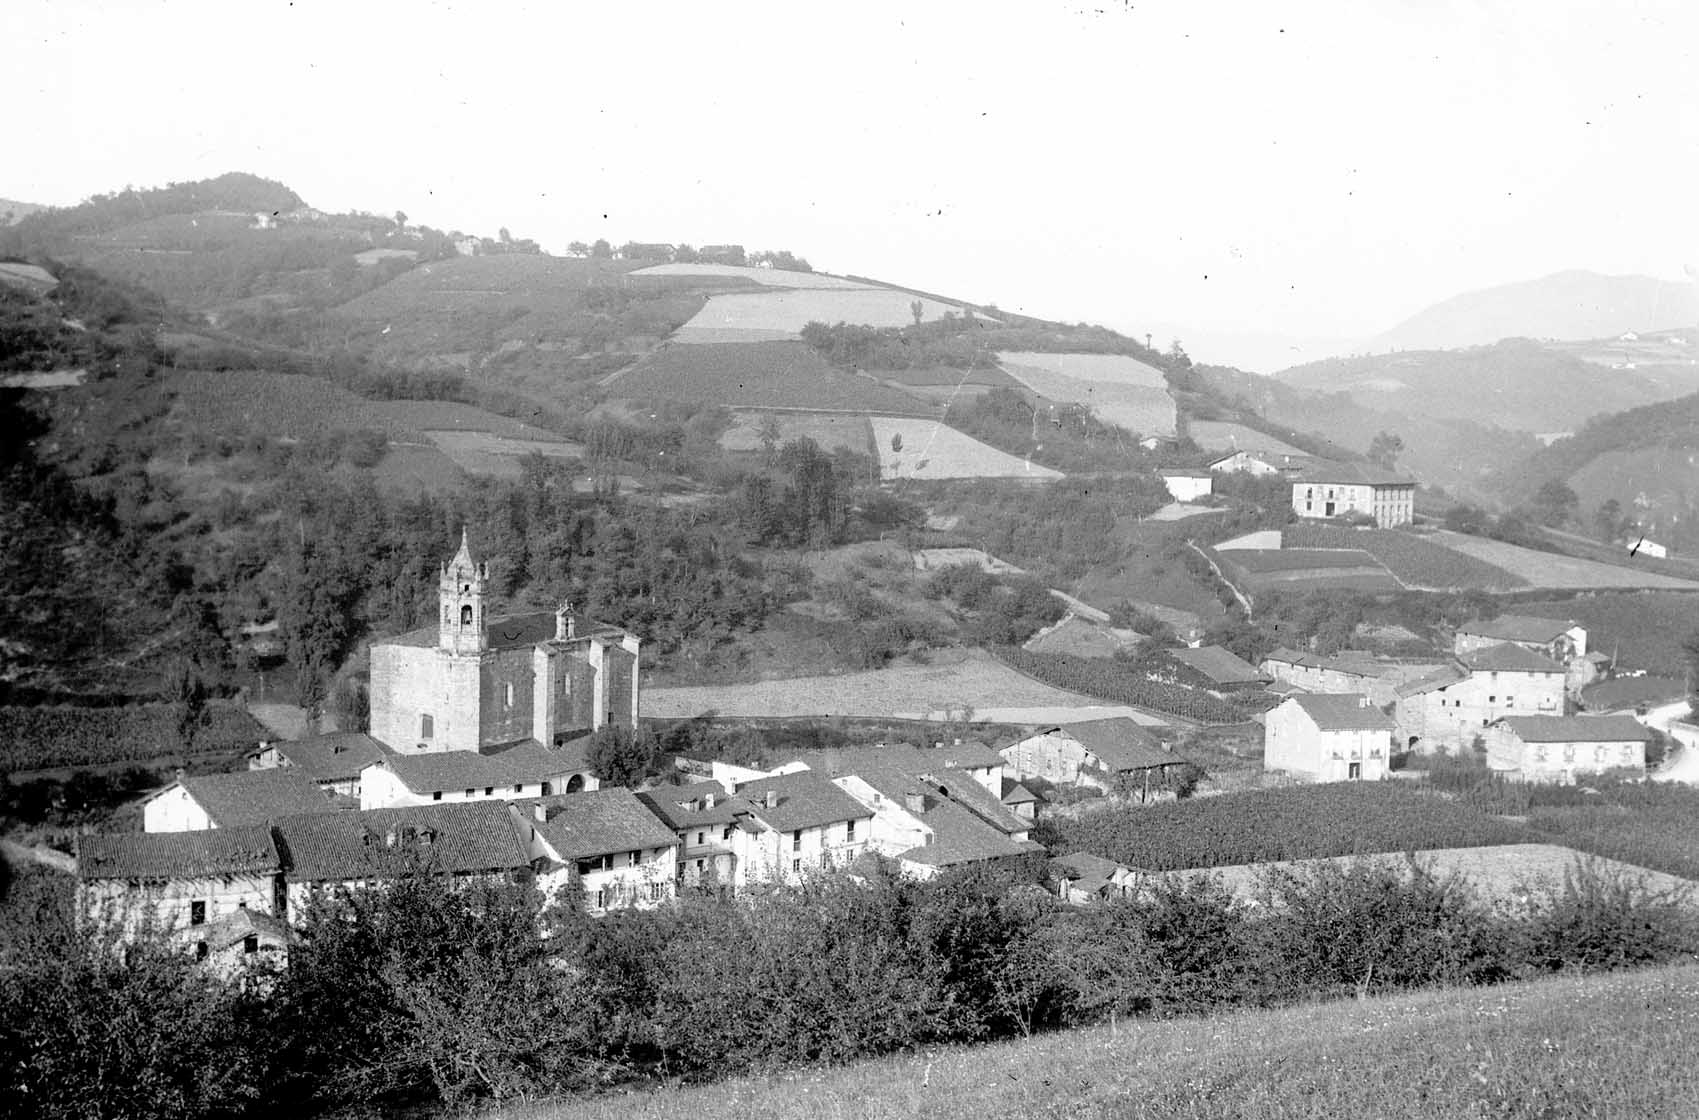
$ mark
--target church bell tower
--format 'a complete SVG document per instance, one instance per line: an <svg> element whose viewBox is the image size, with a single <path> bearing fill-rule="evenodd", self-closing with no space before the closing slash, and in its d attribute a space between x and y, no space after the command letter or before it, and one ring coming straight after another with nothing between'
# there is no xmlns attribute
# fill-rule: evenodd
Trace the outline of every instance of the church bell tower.
<svg viewBox="0 0 1699 1120"><path fill-rule="evenodd" d="M475 561L471 554L467 534L464 528L458 553L441 569L439 585L440 612L439 635L439 648L448 652L474 654L483 652L487 648L485 625L485 595L489 566Z"/></svg>

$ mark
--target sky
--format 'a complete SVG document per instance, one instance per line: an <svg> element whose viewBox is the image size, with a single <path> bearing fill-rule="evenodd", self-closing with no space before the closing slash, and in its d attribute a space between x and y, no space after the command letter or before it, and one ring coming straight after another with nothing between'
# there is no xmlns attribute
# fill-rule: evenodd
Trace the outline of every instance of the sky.
<svg viewBox="0 0 1699 1120"><path fill-rule="evenodd" d="M1068 3L570 4L91 0L9 0L0 7L0 42L7 43L7 157L0 161L0 198L63 205L109 191L246 171L283 181L321 210L405 211L412 221L492 236L501 226L559 253L573 240L727 243L794 251L822 270L863 275L1052 319L1100 322L1134 333L1187 333L1187 349L1240 334L1361 339L1459 292L1575 269L1679 278L1699 254L1699 7L1690 0L1583 4L1547 2Z"/></svg>

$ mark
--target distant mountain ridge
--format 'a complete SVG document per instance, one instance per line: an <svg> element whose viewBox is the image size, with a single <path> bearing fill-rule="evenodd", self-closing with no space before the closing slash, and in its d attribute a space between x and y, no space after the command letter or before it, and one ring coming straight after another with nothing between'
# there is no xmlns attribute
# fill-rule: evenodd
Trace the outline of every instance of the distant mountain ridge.
<svg viewBox="0 0 1699 1120"><path fill-rule="evenodd" d="M1367 347L1373 351L1449 349L1489 344L1507 338L1580 340L1613 337L1620 334L1699 324L1699 294L1692 284L1637 275L1611 276L1584 270L1568 270L1540 278L1463 293L1426 308L1371 340Z"/></svg>

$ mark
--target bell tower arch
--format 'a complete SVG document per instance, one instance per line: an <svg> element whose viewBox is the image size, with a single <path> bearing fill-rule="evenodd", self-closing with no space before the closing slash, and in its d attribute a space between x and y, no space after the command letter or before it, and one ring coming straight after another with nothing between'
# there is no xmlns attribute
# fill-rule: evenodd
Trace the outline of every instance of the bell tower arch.
<svg viewBox="0 0 1699 1120"><path fill-rule="evenodd" d="M452 653L481 653L487 648L485 606L488 566L475 560L470 551L468 536L463 527L462 541L456 555L441 568L439 583L439 648Z"/></svg>

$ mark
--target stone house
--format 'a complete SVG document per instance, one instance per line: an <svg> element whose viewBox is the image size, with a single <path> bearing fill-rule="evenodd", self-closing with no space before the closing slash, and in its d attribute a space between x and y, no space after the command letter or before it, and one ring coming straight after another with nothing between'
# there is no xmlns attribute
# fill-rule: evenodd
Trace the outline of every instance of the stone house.
<svg viewBox="0 0 1699 1120"><path fill-rule="evenodd" d="M1587 629L1572 620L1555 620L1530 616L1501 615L1491 620L1476 620L1459 625L1453 639L1454 653L1460 655L1500 644L1511 644L1549 658L1565 667L1567 690L1574 695L1599 677L1601 670L1599 659L1589 654Z"/></svg>
<svg viewBox="0 0 1699 1120"><path fill-rule="evenodd" d="M1140 787L1146 796L1167 786L1172 768L1183 765L1187 760L1168 751L1150 732L1130 718L1118 717L1048 727L1000 750L1017 779L1037 778L1055 784L1086 785L1108 791L1119 785Z"/></svg>
<svg viewBox="0 0 1699 1120"><path fill-rule="evenodd" d="M513 806L517 819L529 829L529 854L539 867L538 886L549 894L569 885L581 890L584 906L592 915L623 908L650 908L674 896L678 869L679 842L675 834L630 789L615 787L596 791L536 799Z"/></svg>
<svg viewBox="0 0 1699 1120"><path fill-rule="evenodd" d="M350 805L293 769L267 769L195 776L180 776L142 800L143 830L149 833L181 832L258 825L276 817L300 813L323 812Z"/></svg>
<svg viewBox="0 0 1699 1120"><path fill-rule="evenodd" d="M1173 649L1167 651L1167 657L1182 666L1181 675L1197 685L1215 691L1261 688L1272 680L1269 674L1220 646L1203 646L1195 648Z"/></svg>
<svg viewBox="0 0 1699 1120"><path fill-rule="evenodd" d="M1276 683L1309 692L1338 694L1353 693L1367 695L1375 706L1383 708L1396 703L1398 687L1430 675L1442 666L1437 662L1415 663L1385 661L1366 656L1330 656L1306 653L1282 647L1264 656L1259 668Z"/></svg>
<svg viewBox="0 0 1699 1120"><path fill-rule="evenodd" d="M1390 528L1413 521L1415 480L1401 473L1366 464L1317 461L1296 472L1292 485L1292 508L1298 516L1306 518L1333 518L1355 513L1372 517L1377 528Z"/></svg>
<svg viewBox="0 0 1699 1120"><path fill-rule="evenodd" d="M225 966L231 963L229 932L244 914L272 918L284 905L279 886L281 858L268 826L254 825L153 833L89 834L79 838L77 846L78 902L85 919L111 928L126 940L149 928L170 936L203 960L217 954ZM270 955L282 948L281 932L268 921L241 935L239 956Z"/></svg>
<svg viewBox="0 0 1699 1120"><path fill-rule="evenodd" d="M1493 721L1506 716L1538 715L1559 716L1565 712L1565 667L1549 658L1516 645L1505 643L1467 652L1428 676L1399 687L1394 712L1401 749L1450 753L1471 745Z"/></svg>
<svg viewBox="0 0 1699 1120"><path fill-rule="evenodd" d="M555 611L494 618L485 617L489 566L474 559L464 532L459 551L440 571L438 624L371 645L371 736L404 755L455 750L483 751L531 740L549 746L609 725L636 727L640 696L641 643L637 636L620 628L580 618L569 604Z"/></svg>
<svg viewBox="0 0 1699 1120"><path fill-rule="evenodd" d="M733 887L738 890L752 883L771 882L795 883L818 871L845 867L869 849L872 812L825 775L804 771L740 783L734 791L750 805L750 815L739 818L732 835L735 862Z"/></svg>
<svg viewBox="0 0 1699 1120"><path fill-rule="evenodd" d="M1289 698L1266 715L1264 769L1281 772L1315 781L1379 780L1387 776L1396 723L1362 694L1301 694Z"/></svg>
<svg viewBox="0 0 1699 1120"><path fill-rule="evenodd" d="M1488 766L1496 772L1526 781L1571 784L1580 776L1595 775L1612 769L1629 769L1644 773L1646 764L1646 744L1653 736L1648 728L1630 715L1597 716L1520 716L1499 718L1485 732Z"/></svg>

